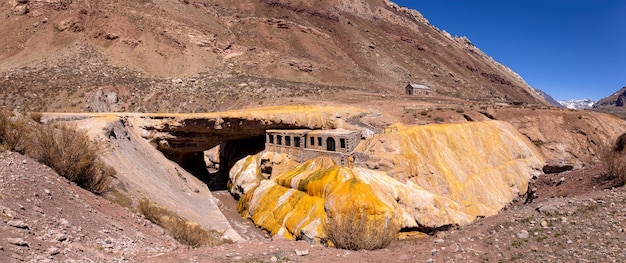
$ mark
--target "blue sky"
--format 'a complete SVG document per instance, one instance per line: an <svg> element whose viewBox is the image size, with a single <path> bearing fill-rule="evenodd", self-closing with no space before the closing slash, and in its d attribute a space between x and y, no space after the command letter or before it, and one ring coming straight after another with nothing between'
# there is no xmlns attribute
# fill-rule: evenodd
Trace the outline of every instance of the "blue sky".
<svg viewBox="0 0 626 263"><path fill-rule="evenodd" d="M417 0L411 1L391 0L400 5L418 10L432 24L456 36L467 36L473 44L497 61L509 67L522 76L529 85L543 90L558 100L590 98L597 100L610 95L626 85L626 0Z"/></svg>

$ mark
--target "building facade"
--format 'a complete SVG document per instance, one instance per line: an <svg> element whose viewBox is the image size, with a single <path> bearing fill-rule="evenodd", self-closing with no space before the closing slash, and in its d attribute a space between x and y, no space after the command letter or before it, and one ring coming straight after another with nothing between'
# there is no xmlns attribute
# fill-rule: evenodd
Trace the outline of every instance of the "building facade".
<svg viewBox="0 0 626 263"><path fill-rule="evenodd" d="M416 95L427 96L431 95L432 91L431 88L425 85L419 84L410 83L405 87L405 91L406 95Z"/></svg>
<svg viewBox="0 0 626 263"><path fill-rule="evenodd" d="M316 130L299 129L295 130L266 130L266 150L275 152L288 154L298 162L302 162L322 155L330 157L337 163L345 166L349 165L350 156L361 140L361 133L358 131L354 131L342 129L324 130Z"/></svg>

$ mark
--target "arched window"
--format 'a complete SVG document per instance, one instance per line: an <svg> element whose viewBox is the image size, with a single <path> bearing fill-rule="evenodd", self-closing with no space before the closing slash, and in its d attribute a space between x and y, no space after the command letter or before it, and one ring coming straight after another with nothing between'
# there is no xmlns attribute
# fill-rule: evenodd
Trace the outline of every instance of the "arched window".
<svg viewBox="0 0 626 263"><path fill-rule="evenodd" d="M335 145L335 141L334 138L330 137L328 139L327 137L326 143L327 147L327 151L335 151L336 149Z"/></svg>

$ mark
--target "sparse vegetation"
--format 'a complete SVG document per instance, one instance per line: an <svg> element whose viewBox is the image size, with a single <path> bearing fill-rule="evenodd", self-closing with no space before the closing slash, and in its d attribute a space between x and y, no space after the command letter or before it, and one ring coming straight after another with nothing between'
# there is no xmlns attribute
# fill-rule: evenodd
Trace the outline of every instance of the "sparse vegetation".
<svg viewBox="0 0 626 263"><path fill-rule="evenodd" d="M622 150L621 152L619 145L614 146L603 146L600 154L601 162L605 165L606 171L606 178L613 181L614 186L622 186L626 185L626 151Z"/></svg>
<svg viewBox="0 0 626 263"><path fill-rule="evenodd" d="M222 236L219 232L212 230L208 231L201 228L197 223L189 222L178 215L164 208L157 205L146 198L143 198L140 202L138 208L141 213L150 221L160 226L171 236L181 243L193 247L214 246L230 242L222 238Z"/></svg>
<svg viewBox="0 0 626 263"><path fill-rule="evenodd" d="M57 125L51 126L47 125L41 127L38 132L34 134L35 140L35 144L32 150L33 154L39 161L55 170L55 171L69 180L92 192L100 194L107 190L110 178L116 172L99 160L97 147L89 139L85 133L67 125Z"/></svg>
<svg viewBox="0 0 626 263"><path fill-rule="evenodd" d="M6 150L10 150L22 153L25 153L27 145L27 142L30 140L27 138L33 132L28 122L22 118L14 115L10 112L4 110L0 110L0 145Z"/></svg>
<svg viewBox="0 0 626 263"><path fill-rule="evenodd" d="M123 192L118 190L119 189L111 189L111 190L107 192L106 198L111 201L123 207L127 208L131 210L134 208L133 205L133 200Z"/></svg>
<svg viewBox="0 0 626 263"><path fill-rule="evenodd" d="M389 218L384 225L372 223L368 217L370 217L363 206L352 210L349 214L340 216L329 213L327 223L327 230L330 241L338 248L353 250L360 250L362 249L371 250L384 248L395 239L395 234L400 230L401 226L393 218Z"/></svg>
<svg viewBox="0 0 626 263"><path fill-rule="evenodd" d="M67 125L41 125L21 116L13 116L7 111L0 111L0 143L5 149L27 154L53 169L60 175L94 193L101 194L108 189L110 178L116 173L113 169L102 162L98 157L98 149L85 133Z"/></svg>

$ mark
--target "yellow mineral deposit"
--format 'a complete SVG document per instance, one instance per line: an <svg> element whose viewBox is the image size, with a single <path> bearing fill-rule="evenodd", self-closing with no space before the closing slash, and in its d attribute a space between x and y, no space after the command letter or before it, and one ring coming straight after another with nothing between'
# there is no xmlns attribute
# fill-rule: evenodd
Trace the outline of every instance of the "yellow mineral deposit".
<svg viewBox="0 0 626 263"><path fill-rule="evenodd" d="M412 227L438 227L448 225L464 225L470 223L478 216L487 216L495 214L517 196L526 192L529 179L540 170L545 162L533 145L508 123L495 121L473 123L418 126L395 125L391 132L378 135L361 142L358 148L354 168L340 167L330 158L321 156L305 162L290 171L265 179L261 174L259 166L261 158L270 159L278 155L259 154L247 157L236 164L231 171L232 190L242 195L239 207L243 216L250 216L255 223L272 234L293 238L323 241L331 234L326 231L336 222L352 222L353 226L343 226L349 228L360 227L370 234L382 226ZM359 154L367 159L392 164L388 166L373 165L358 159ZM355 226L357 220L363 226Z"/></svg>
<svg viewBox="0 0 626 263"><path fill-rule="evenodd" d="M496 214L503 206L509 203L517 196L526 192L530 177L534 174L539 174L544 162L542 156L530 142L515 130L513 126L505 122L488 121L457 124L448 124L417 126L409 126L397 125L397 132L384 134L363 142L356 151L366 152L393 164L386 172L394 178L402 182L411 182L432 193L449 198L461 206L463 212L473 216L487 216Z"/></svg>
<svg viewBox="0 0 626 263"><path fill-rule="evenodd" d="M367 219L367 223L373 226L387 224L391 220L399 220L394 217L395 205L390 206L380 201L371 187L357 179L350 169L338 166L329 158L319 157L302 164L292 171L276 177L270 180L262 180L254 190L247 191L240 200L240 211L244 215L249 215L255 223L265 229L273 235L279 234L289 238L302 238L320 241L326 241L326 229L327 211L338 217L346 216L357 206ZM243 169L231 174L233 180L239 180L249 170ZM249 163L259 155L246 158L240 163Z"/></svg>

